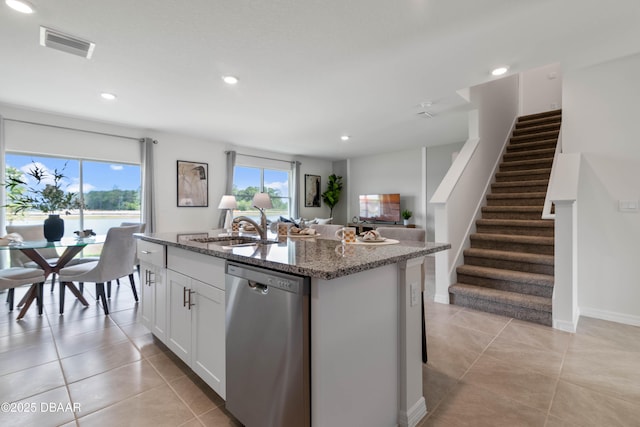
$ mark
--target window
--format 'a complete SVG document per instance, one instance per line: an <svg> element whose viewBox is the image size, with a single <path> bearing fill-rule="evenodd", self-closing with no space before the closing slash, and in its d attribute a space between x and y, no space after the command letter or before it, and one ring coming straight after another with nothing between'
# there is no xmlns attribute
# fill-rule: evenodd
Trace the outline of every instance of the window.
<svg viewBox="0 0 640 427"><path fill-rule="evenodd" d="M7 153L5 157L7 174L14 173L24 174L36 164L43 170L51 172L55 170L64 174L66 178L61 184L63 190L80 194L82 198L81 207L60 213L65 222L65 237L72 237L75 230L92 229L99 234L105 234L110 227L119 226L121 222L141 222L140 199L141 185L140 166L127 164L94 161ZM28 210L21 214L13 214L7 211L7 224L26 224L43 223L47 214L37 210ZM24 179L29 178L23 174Z"/></svg>
<svg viewBox="0 0 640 427"><path fill-rule="evenodd" d="M273 206L273 208L264 212L270 220L276 220L281 216L290 217L291 198L290 189L291 172L288 170L269 169L257 167L241 166L237 165L234 169L233 188L233 193L236 198L238 206L234 212L234 216L241 215L247 216L254 219L259 219L259 212L252 205L252 201L253 197L256 193L265 192L270 195Z"/></svg>

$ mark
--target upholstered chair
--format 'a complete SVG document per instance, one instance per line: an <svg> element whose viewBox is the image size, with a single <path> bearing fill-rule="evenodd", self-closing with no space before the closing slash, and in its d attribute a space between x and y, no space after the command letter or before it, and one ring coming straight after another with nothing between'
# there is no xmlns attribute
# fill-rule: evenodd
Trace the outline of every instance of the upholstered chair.
<svg viewBox="0 0 640 427"><path fill-rule="evenodd" d="M59 280L61 285L60 306L60 314L64 312L64 286L74 286L72 282L91 282L96 284L96 299L101 300L105 314L109 314L104 284L111 281L131 274L136 250L136 243L132 235L139 231L139 225L122 227L114 227L108 230L99 260L80 264L64 268L59 271ZM138 300L135 285L132 281L132 291L136 300Z"/></svg>
<svg viewBox="0 0 640 427"><path fill-rule="evenodd" d="M20 286L37 284L39 286L38 293L38 304L39 314L42 314L42 286L45 280L44 271L38 268L12 267L10 268L0 270L0 290L8 290L8 296L9 310L12 311L14 307L14 292L15 288ZM10 252L19 252L13 250Z"/></svg>
<svg viewBox="0 0 640 427"><path fill-rule="evenodd" d="M7 225L6 228L7 233L17 233L26 241L42 241L46 240L44 233L44 228L43 224L30 224L28 225ZM16 267L39 268L39 267L35 262L31 260L21 251L15 250L10 250L10 263L11 267ZM37 250L41 255L49 264L53 265L58 262L59 255L56 248L42 248ZM55 274L51 274L51 290L53 291L55 280Z"/></svg>

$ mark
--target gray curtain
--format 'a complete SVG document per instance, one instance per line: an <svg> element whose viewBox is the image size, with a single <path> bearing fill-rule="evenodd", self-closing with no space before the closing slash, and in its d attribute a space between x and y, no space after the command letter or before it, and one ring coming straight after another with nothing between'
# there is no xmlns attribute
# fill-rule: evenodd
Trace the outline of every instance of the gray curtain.
<svg viewBox="0 0 640 427"><path fill-rule="evenodd" d="M300 210L299 208L301 199L299 190L300 188L300 167L301 163L298 161L294 161L291 163L292 171L292 188L291 192L292 196L292 205L291 214L292 218L300 218L299 214Z"/></svg>
<svg viewBox="0 0 640 427"><path fill-rule="evenodd" d="M155 232L156 224L156 218L154 180L154 145L158 142L148 138L141 139L142 190L143 194L142 213L142 220L146 225L146 232L151 233Z"/></svg>
<svg viewBox="0 0 640 427"><path fill-rule="evenodd" d="M236 151L226 151L226 172L225 195L232 195L233 187L233 183L234 169L236 161ZM218 228L224 228L225 217L226 215L226 211L223 211L220 215L219 219Z"/></svg>

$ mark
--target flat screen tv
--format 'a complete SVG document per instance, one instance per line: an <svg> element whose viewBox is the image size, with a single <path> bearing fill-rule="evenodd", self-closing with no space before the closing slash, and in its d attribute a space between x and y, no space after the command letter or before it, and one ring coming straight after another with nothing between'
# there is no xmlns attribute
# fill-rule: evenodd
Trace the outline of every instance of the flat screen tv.
<svg viewBox="0 0 640 427"><path fill-rule="evenodd" d="M400 194L371 194L369 195L359 195L359 216L361 221L378 222L401 222Z"/></svg>

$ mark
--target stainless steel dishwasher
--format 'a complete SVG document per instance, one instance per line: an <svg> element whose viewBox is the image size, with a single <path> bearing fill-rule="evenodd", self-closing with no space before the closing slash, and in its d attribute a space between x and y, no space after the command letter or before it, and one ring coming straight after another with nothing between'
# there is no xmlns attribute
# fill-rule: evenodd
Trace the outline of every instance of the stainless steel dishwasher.
<svg viewBox="0 0 640 427"><path fill-rule="evenodd" d="M227 262L226 267L226 408L246 427L290 427L310 426L310 370L309 347L309 278L291 275L242 264Z"/></svg>

